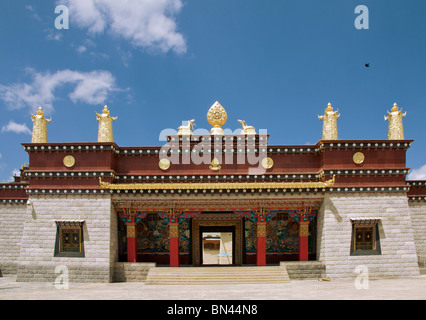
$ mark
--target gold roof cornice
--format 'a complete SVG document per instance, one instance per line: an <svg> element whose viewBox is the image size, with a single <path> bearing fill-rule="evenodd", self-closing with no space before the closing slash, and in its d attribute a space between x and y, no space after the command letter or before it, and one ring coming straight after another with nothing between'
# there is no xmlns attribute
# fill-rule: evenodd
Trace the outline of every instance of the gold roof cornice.
<svg viewBox="0 0 426 320"><path fill-rule="evenodd" d="M173 211L218 211L245 211L272 210L295 210L308 207L315 209L319 209L323 200L322 198L301 198L261 199L249 199L245 198L233 199L180 199L169 200L151 199L128 200L130 199L117 199L113 200L113 205L116 211L120 211L124 210L137 211L141 210L150 212L175 210Z"/></svg>
<svg viewBox="0 0 426 320"><path fill-rule="evenodd" d="M329 180L325 181L295 182L240 182L218 183L140 183L118 184L103 182L101 178L99 178L100 186L102 189L117 190L199 190L240 189L318 189L332 187L335 182L335 177Z"/></svg>

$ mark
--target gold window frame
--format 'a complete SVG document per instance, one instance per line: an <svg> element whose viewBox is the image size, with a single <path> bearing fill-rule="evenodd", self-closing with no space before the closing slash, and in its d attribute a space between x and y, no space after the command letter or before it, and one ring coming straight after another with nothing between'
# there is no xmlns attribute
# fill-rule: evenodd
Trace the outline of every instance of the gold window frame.
<svg viewBox="0 0 426 320"><path fill-rule="evenodd" d="M354 239L354 251L363 250L377 250L377 243L376 230L376 226L375 224L373 225L354 225L354 230L353 235ZM371 249L367 249L363 248L364 249L358 249L357 246L365 246L365 244L360 244L357 238L357 235L359 231L371 231L371 244L372 248Z"/></svg>
<svg viewBox="0 0 426 320"><path fill-rule="evenodd" d="M379 222L381 221L381 218L355 218L351 219L352 223L352 229L350 256L365 255L381 255L380 236ZM369 231L371 232L371 248L366 248L366 244L361 242L357 239L357 235L359 231L364 232L361 240L365 242L364 240L365 233Z"/></svg>
<svg viewBox="0 0 426 320"><path fill-rule="evenodd" d="M82 247L82 227L80 226L60 226L59 229L59 252L62 253L81 253ZM69 230L74 230L77 232L69 232L72 235L76 233L78 233L78 251L65 251L64 248L63 238L66 231L68 232Z"/></svg>
<svg viewBox="0 0 426 320"><path fill-rule="evenodd" d="M57 226L55 246L54 255L56 257L85 257L84 250L84 234L83 230L84 220L61 220L59 221L55 221ZM74 235L78 234L78 250L71 251L67 250L64 251L64 234L67 230L71 237ZM71 238L70 241L74 241ZM74 247L77 248L77 246Z"/></svg>

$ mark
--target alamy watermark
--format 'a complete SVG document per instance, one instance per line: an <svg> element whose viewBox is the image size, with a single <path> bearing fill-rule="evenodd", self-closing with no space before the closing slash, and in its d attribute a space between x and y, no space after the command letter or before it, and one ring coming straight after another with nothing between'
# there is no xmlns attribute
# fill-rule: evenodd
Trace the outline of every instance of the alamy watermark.
<svg viewBox="0 0 426 320"><path fill-rule="evenodd" d="M69 289L69 274L68 267L64 265L58 265L55 269L55 274L59 274L56 278L54 284L56 289L63 290L65 290Z"/></svg>
<svg viewBox="0 0 426 320"><path fill-rule="evenodd" d="M358 274L358 275L355 280L355 282L354 284L356 289L360 290L364 290L369 289L369 271L367 266L363 265L359 265L355 268L354 272Z"/></svg>
<svg viewBox="0 0 426 320"><path fill-rule="evenodd" d="M177 131L173 129L165 129L160 132L159 141L168 141L160 150L160 159L167 159L173 164L193 164L197 165L206 164L210 165L213 158L217 159L219 164L232 164L249 165L248 171L248 175L263 174L267 171L262 165L262 160L267 157L268 147L267 143L268 137L266 129L260 129L259 134L253 135L241 135L241 129L237 129L233 131L229 129L224 129L224 135L211 135L207 129L195 129L192 135L177 135Z"/></svg>
<svg viewBox="0 0 426 320"><path fill-rule="evenodd" d="M55 14L59 14L60 15L56 17L54 24L56 29L60 30L65 29L69 29L69 10L67 6L63 5L57 5L55 9Z"/></svg>
<svg viewBox="0 0 426 320"><path fill-rule="evenodd" d="M355 13L360 15L356 17L354 22L355 28L359 30L364 29L369 29L369 8L365 5L359 5L355 7ZM63 5L59 5L55 7L55 14L59 14L58 15L55 20L55 28L59 30L65 29L69 29L69 10L67 6Z"/></svg>
<svg viewBox="0 0 426 320"><path fill-rule="evenodd" d="M363 5L358 5L355 9L355 13L358 14L359 14L356 18L354 22L355 28L359 30L364 29L369 29L369 10L367 6Z"/></svg>

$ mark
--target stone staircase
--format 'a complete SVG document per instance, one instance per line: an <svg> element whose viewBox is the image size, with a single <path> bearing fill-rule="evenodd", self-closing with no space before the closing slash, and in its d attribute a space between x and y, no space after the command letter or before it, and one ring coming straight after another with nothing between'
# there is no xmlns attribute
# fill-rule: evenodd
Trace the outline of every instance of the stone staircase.
<svg viewBox="0 0 426 320"><path fill-rule="evenodd" d="M285 266L269 266L263 267L249 266L235 267L181 267L177 268L163 267L150 268L145 284L148 285L202 285L225 284L238 284L285 283L290 281Z"/></svg>

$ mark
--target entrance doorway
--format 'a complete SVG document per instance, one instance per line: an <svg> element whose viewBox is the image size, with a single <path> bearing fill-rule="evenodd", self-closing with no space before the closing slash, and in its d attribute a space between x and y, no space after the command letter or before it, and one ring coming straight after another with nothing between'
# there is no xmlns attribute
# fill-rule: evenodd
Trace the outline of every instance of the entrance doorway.
<svg viewBox="0 0 426 320"><path fill-rule="evenodd" d="M200 259L201 265L207 266L210 265L235 265L235 226L200 226L199 230L200 234L199 236L200 242Z"/></svg>
<svg viewBox="0 0 426 320"><path fill-rule="evenodd" d="M194 266L211 266L242 265L243 248L242 246L243 238L243 227L241 218L235 219L235 215L231 214L203 214L201 219L192 219L192 260Z"/></svg>

